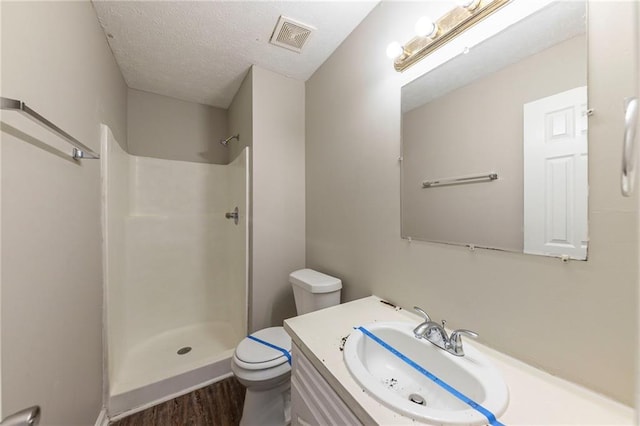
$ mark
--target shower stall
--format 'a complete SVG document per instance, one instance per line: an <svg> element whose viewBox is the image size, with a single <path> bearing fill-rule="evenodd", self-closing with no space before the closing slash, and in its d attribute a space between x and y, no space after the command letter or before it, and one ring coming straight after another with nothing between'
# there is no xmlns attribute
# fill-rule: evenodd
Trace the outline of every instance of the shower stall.
<svg viewBox="0 0 640 426"><path fill-rule="evenodd" d="M248 235L248 147L227 166L132 156L122 150L107 127L102 127L102 168L105 304L106 372L108 410L111 417L162 401L230 375L230 358L236 345L247 333ZM237 223L230 214L237 207L239 214Z"/></svg>

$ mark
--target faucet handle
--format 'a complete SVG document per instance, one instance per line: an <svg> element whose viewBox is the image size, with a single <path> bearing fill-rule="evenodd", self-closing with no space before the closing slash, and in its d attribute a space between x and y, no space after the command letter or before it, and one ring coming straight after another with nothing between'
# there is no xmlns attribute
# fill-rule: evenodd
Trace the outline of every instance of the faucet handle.
<svg viewBox="0 0 640 426"><path fill-rule="evenodd" d="M429 322L431 319L430 317L424 310L417 306L414 306L414 310L420 314L424 317L425 321Z"/></svg>
<svg viewBox="0 0 640 426"><path fill-rule="evenodd" d="M464 329L459 329L452 332L449 340L450 346L452 353L458 356L464 356L464 353L461 336L464 335L469 337L476 338L479 336L477 333L470 330Z"/></svg>

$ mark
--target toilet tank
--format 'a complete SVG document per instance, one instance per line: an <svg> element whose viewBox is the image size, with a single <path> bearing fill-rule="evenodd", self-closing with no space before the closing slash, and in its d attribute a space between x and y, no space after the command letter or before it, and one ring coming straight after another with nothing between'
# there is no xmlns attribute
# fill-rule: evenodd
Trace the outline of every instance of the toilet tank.
<svg viewBox="0 0 640 426"><path fill-rule="evenodd" d="M340 279L333 277L311 269L303 269L292 272L289 276L289 282L292 284L297 313L299 315L340 304L340 297L342 284Z"/></svg>

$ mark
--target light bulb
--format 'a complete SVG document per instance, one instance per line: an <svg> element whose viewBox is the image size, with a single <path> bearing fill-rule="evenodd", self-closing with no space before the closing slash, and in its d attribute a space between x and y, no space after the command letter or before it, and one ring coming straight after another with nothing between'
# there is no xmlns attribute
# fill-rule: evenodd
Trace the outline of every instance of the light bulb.
<svg viewBox="0 0 640 426"><path fill-rule="evenodd" d="M386 53L387 57L391 59L395 59L396 58L402 54L404 50L402 46L397 42L394 41L387 46Z"/></svg>
<svg viewBox="0 0 640 426"><path fill-rule="evenodd" d="M415 32L417 36L424 37L430 37L434 35L437 31L437 27L435 23L427 16L423 16L416 22L415 27Z"/></svg>
<svg viewBox="0 0 640 426"><path fill-rule="evenodd" d="M456 4L460 7L461 7L473 10L474 9L480 4L479 0L455 0Z"/></svg>

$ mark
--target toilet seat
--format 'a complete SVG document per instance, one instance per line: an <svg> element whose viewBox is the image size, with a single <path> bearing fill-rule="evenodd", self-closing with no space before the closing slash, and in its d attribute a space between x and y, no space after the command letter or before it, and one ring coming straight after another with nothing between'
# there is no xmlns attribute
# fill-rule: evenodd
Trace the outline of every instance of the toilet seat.
<svg viewBox="0 0 640 426"><path fill-rule="evenodd" d="M240 367L247 370L262 370L272 368L288 362L288 357L281 351L246 337L238 345L234 353L234 362ZM250 334L259 339L291 352L291 339L283 327L270 327Z"/></svg>

